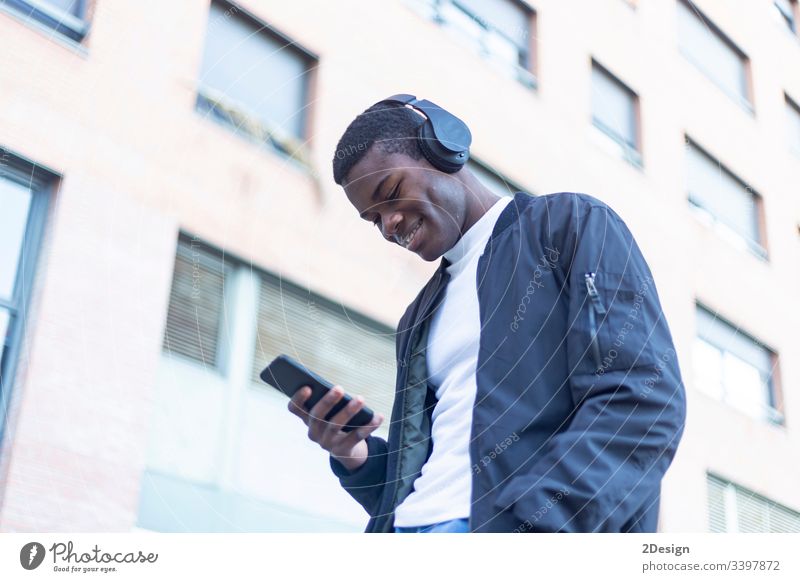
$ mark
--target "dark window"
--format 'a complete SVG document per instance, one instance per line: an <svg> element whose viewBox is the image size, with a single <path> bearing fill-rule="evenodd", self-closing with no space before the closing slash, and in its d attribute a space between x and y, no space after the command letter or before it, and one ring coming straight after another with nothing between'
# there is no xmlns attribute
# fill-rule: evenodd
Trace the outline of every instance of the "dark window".
<svg viewBox="0 0 800 582"><path fill-rule="evenodd" d="M749 88L748 75L749 60L745 54L734 44L706 17L688 0L679 0L677 4L678 18L678 40L680 49L684 56L730 96L746 108L752 110Z"/></svg>
<svg viewBox="0 0 800 582"><path fill-rule="evenodd" d="M787 96L785 96L788 121L788 136L790 148L795 154L800 155L800 106Z"/></svg>
<svg viewBox="0 0 800 582"><path fill-rule="evenodd" d="M506 69L521 82L532 87L536 87L535 68L535 23L536 13L527 3L517 0L408 0L416 9L469 42L485 57Z"/></svg>
<svg viewBox="0 0 800 582"><path fill-rule="evenodd" d="M740 243L762 259L767 257L766 251L761 232L761 198L755 191L728 170L717 160L700 148L687 137L687 186L689 202L713 223L719 232L724 235L734 235L728 239Z"/></svg>
<svg viewBox="0 0 800 582"><path fill-rule="evenodd" d="M798 5L797 0L773 0L773 6L779 18L788 28L792 33L797 34L797 15Z"/></svg>
<svg viewBox="0 0 800 582"><path fill-rule="evenodd" d="M197 108L234 129L237 133L269 146L289 156L303 158L309 73L316 61L313 57L293 43L237 6L226 2L211 2L198 89Z"/></svg>
<svg viewBox="0 0 800 582"><path fill-rule="evenodd" d="M592 60L592 120L594 125L619 145L625 158L637 165L641 165L641 155L639 145L638 106L638 96L629 88L602 66Z"/></svg>
<svg viewBox="0 0 800 582"><path fill-rule="evenodd" d="M0 435L6 414L6 407L15 375L17 357L25 330L29 307L30 293L49 197L49 191L56 177L0 149L0 403Z"/></svg>
<svg viewBox="0 0 800 582"><path fill-rule="evenodd" d="M517 192L521 191L531 193L526 190L508 178L493 170L487 165L479 161L471 156L466 166L475 174L481 183L494 193L501 196L512 196Z"/></svg>
<svg viewBox="0 0 800 582"><path fill-rule="evenodd" d="M230 269L230 262L224 260L223 255L194 237L181 236L178 243L163 346L163 350L169 354L190 359L212 369L221 369L222 322L226 279Z"/></svg>
<svg viewBox="0 0 800 582"><path fill-rule="evenodd" d="M54 30L64 36L79 43L88 32L88 23L86 19L86 5L89 0L0 0L0 5L10 8L24 18L37 22Z"/></svg>

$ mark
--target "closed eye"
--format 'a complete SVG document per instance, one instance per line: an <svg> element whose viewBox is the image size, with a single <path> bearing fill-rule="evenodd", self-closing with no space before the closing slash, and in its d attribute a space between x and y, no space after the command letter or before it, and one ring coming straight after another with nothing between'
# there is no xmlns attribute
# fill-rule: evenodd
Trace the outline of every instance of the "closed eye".
<svg viewBox="0 0 800 582"><path fill-rule="evenodd" d="M396 199L399 194L399 189L402 179L395 187L390 194L386 197L386 201L391 201ZM380 220L380 215L371 221L375 226L379 226Z"/></svg>

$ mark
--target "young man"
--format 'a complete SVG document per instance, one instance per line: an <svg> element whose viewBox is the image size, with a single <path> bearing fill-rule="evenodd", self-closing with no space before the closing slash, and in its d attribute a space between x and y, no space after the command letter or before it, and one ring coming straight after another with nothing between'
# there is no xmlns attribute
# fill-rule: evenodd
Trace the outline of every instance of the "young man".
<svg viewBox="0 0 800 582"><path fill-rule="evenodd" d="M386 242L398 244L427 261L441 259L438 269L404 313L397 328L397 381L388 441L370 434L383 422L379 414L370 425L346 434L339 429L364 403L357 399L328 422L322 420L344 391L339 386L309 412L302 408L309 389L299 391L288 405L309 427L309 437L330 453L330 465L342 485L371 515L366 532L460 531L481 532L656 532L661 481L676 452L685 424L685 395L674 345L649 268L623 219L599 199L583 194L562 193L533 197L521 191L508 198L493 194L466 168L436 168L418 130L427 118L403 103L381 101L358 116L343 134L333 159L334 178L362 218L374 223Z"/></svg>

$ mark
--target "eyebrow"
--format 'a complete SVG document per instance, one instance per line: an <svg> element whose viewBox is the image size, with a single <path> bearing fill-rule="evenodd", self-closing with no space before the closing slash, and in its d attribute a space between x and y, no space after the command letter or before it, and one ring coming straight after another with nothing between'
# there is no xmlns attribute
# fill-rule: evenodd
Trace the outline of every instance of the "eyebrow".
<svg viewBox="0 0 800 582"><path fill-rule="evenodd" d="M383 185L390 176L388 173L378 184L372 194L369 201L374 203L375 199L376 200ZM363 219L365 214L369 211L363 211L359 216Z"/></svg>

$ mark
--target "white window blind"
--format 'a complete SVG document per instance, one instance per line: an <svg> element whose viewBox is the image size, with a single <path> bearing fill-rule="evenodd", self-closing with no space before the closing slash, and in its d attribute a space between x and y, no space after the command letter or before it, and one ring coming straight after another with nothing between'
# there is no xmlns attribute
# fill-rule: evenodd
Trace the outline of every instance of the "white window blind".
<svg viewBox="0 0 800 582"><path fill-rule="evenodd" d="M690 6L685 0L678 0L677 5L677 21L679 46L682 52L692 63L721 88L731 96L738 99L743 103L749 104L746 71L746 58L718 33L707 20L702 17L694 6Z"/></svg>
<svg viewBox="0 0 800 582"><path fill-rule="evenodd" d="M712 158L691 142L687 148L687 188L690 202L702 208L709 213L717 220L751 243L760 244L760 240L756 194L741 181L720 165L718 161Z"/></svg>
<svg viewBox="0 0 800 582"><path fill-rule="evenodd" d="M592 114L594 124L618 141L633 149L637 149L637 135L635 103L637 98L634 93L600 66L593 62L592 71Z"/></svg>
<svg viewBox="0 0 800 582"><path fill-rule="evenodd" d="M226 276L230 269L225 263L222 256L198 240L182 237L178 244L168 310L163 349L167 354L188 358L211 368L220 367L220 337Z"/></svg>
<svg viewBox="0 0 800 582"><path fill-rule="evenodd" d="M279 354L287 354L332 383L341 385L350 396L363 395L367 406L383 414L386 419L390 417L396 377L395 334L393 330L370 320L338 304L312 294L301 288L264 274L262 281L259 301L258 328L252 377L260 385L265 386L258 376L265 366Z"/></svg>
<svg viewBox="0 0 800 582"><path fill-rule="evenodd" d="M714 475L708 474L707 481L709 530L713 532L772 533L800 533L800 513L752 491Z"/></svg>

